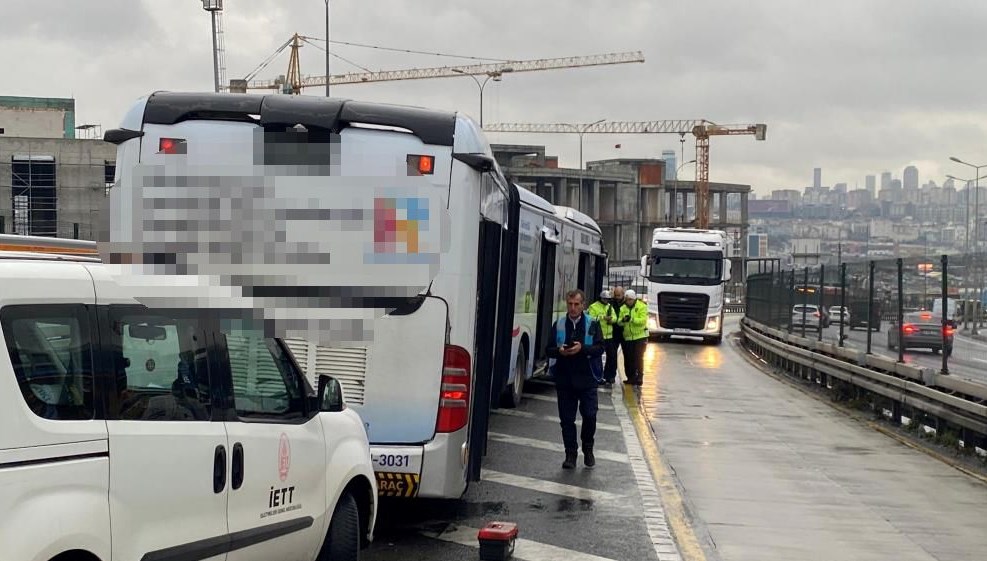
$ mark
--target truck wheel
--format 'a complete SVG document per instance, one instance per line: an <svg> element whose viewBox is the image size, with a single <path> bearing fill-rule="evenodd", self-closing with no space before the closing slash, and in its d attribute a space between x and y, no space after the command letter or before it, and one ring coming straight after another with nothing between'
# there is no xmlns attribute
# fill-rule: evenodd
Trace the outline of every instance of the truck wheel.
<svg viewBox="0 0 987 561"><path fill-rule="evenodd" d="M360 534L359 511L356 501L350 493L346 493L340 499L331 518L329 531L319 556L319 561L359 561L360 555Z"/></svg>
<svg viewBox="0 0 987 561"><path fill-rule="evenodd" d="M527 362L523 346L519 346L515 367L515 375L514 382L507 387L504 392L501 399L501 406L512 409L518 407L521 403L526 370Z"/></svg>

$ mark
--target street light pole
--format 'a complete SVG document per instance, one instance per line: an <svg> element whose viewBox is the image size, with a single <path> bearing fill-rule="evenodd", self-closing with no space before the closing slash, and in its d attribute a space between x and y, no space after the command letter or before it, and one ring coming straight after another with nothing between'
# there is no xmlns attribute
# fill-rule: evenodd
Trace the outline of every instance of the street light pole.
<svg viewBox="0 0 987 561"><path fill-rule="evenodd" d="M949 160L975 169L975 176L974 180L975 186L974 236L974 247L979 249L980 245L979 206L979 189L980 169L987 168L987 164L981 165L975 165L964 161L952 155ZM970 225L969 222L969 182L967 182L968 187L967 192L967 210L966 227L967 235L966 252L970 253L969 234Z"/></svg>
<svg viewBox="0 0 987 561"><path fill-rule="evenodd" d="M678 176L680 170L687 165L691 164L696 163L695 159L680 164L675 171L675 187L673 191L673 207L672 225L674 226L677 222L677 216L674 212L677 211L677 197L679 185L679 181ZM687 206L683 200L683 207Z"/></svg>
<svg viewBox="0 0 987 561"><path fill-rule="evenodd" d="M495 81L500 81L503 74L508 73L513 71L513 68L504 68L498 71L491 71L486 73L486 79L481 83L474 75L466 73L463 70L454 68L452 71L456 73L468 76L476 83L479 89L479 99L480 105L479 118L481 130L483 126L483 95L484 89L488 81L492 79Z"/></svg>
<svg viewBox="0 0 987 561"><path fill-rule="evenodd" d="M579 140L579 187L577 192L580 200L577 203L577 207L581 209L581 199L583 188L583 182L584 176L583 169L584 165L583 158L583 136L589 128L605 121L607 119L600 119L594 122L584 125L581 128L574 125L568 125L576 130Z"/></svg>
<svg viewBox="0 0 987 561"><path fill-rule="evenodd" d="M330 98L330 52L331 48L330 37L330 11L329 0L325 0L325 11L326 21L325 25L326 37L325 66L326 66L325 73L326 78L325 91L325 96Z"/></svg>

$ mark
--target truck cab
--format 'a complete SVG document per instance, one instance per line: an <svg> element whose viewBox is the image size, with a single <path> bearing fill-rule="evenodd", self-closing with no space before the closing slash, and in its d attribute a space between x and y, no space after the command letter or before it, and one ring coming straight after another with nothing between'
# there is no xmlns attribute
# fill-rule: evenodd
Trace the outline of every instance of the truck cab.
<svg viewBox="0 0 987 561"><path fill-rule="evenodd" d="M724 284L731 279L731 261L726 258L727 236L724 231L674 228L658 228L654 230L649 255L642 256L640 273L647 281L648 288L649 330L651 336L660 340L666 340L672 336L680 336L700 338L709 343L718 344L723 340Z"/></svg>

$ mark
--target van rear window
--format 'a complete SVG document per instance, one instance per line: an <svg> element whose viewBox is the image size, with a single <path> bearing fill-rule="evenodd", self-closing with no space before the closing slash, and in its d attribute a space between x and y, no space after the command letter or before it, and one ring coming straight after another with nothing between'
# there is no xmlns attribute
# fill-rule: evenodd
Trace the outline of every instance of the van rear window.
<svg viewBox="0 0 987 561"><path fill-rule="evenodd" d="M22 395L29 408L40 417L53 420L85 420L93 418L93 374L91 341L86 306L55 304L51 305L18 305L5 307L0 313L0 321L13 371Z"/></svg>

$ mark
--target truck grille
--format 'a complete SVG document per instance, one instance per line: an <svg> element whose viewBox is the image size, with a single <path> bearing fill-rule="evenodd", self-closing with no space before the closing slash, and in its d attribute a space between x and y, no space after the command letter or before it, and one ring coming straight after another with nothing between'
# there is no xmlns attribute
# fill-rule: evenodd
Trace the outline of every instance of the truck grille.
<svg viewBox="0 0 987 561"><path fill-rule="evenodd" d="M702 294L672 293L660 293L658 297L658 308L660 325L664 328L698 330L704 329L708 310L709 296Z"/></svg>

